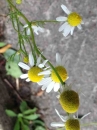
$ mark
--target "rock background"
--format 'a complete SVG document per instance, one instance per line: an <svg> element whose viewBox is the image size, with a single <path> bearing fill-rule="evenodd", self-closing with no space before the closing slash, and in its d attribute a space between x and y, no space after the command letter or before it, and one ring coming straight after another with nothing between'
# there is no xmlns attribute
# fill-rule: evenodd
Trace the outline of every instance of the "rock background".
<svg viewBox="0 0 97 130"><path fill-rule="evenodd" d="M80 32L77 28L74 32L74 36L69 36L65 38L62 34L58 32L58 27L59 29L60 24L51 24L49 23L45 25L45 29L46 29L45 33L41 34L38 36L36 36L36 42L38 46L43 52L46 57L54 64L55 64L55 56L56 52L59 52L62 56L65 54L67 55L66 59L68 62L68 69L67 69L70 78L69 83L72 83L73 88L77 90L81 89L81 95L80 93L81 103L79 113L81 115L83 115L91 111L91 115L90 115L83 120L83 123L87 122L97 122L97 0L64 0L37 0L39 1L33 0L24 0L22 5L18 6L24 14L31 20L40 20L45 19L50 20L50 19L54 20L56 17L61 16L66 16L64 12L62 10L60 6L63 4L67 6L70 10L78 12L83 18L84 23L83 28ZM52 92L49 94L44 93L43 96L39 97L34 97L32 94L32 100L36 101L41 110L44 116L44 119L48 128L51 129L50 124L51 122L60 121L59 117L56 114L54 110L56 108L58 109L60 113L65 115L65 113L60 106L56 98L56 93ZM11 22L6 19L6 27L5 36L6 38L5 42L10 43L12 43L13 47L17 48L17 36L12 27ZM1 0L0 1L0 14L3 13L7 14L8 10L5 1ZM38 90L39 86L31 84L31 89L33 94L34 93ZM93 126L88 126L90 127L83 128L83 130L96 130L97 128L97 127Z"/></svg>

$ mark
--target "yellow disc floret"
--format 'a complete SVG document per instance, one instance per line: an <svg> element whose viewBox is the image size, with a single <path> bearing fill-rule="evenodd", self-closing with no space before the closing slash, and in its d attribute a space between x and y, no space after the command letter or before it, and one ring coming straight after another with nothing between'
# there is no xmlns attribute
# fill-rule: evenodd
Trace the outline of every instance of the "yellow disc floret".
<svg viewBox="0 0 97 130"><path fill-rule="evenodd" d="M75 91L71 90L67 90L69 91L65 91L61 93L59 100L62 107L66 112L70 113L74 113L78 110L79 106L79 96L78 95Z"/></svg>
<svg viewBox="0 0 97 130"><path fill-rule="evenodd" d="M72 26L79 26L77 25L81 24L82 18L80 15L75 12L71 13L70 13L67 18L68 23Z"/></svg>
<svg viewBox="0 0 97 130"><path fill-rule="evenodd" d="M64 82L67 80L68 76L67 72L65 68L61 66L59 66L55 67L55 68L62 80ZM51 76L52 80L58 83L60 83L60 80L59 79L53 70L52 69Z"/></svg>
<svg viewBox="0 0 97 130"><path fill-rule="evenodd" d="M42 75L38 76L38 73L42 72L43 70L40 68L36 66L29 69L31 70L28 71L28 75L29 79L33 82L37 82L41 81L44 76Z"/></svg>
<svg viewBox="0 0 97 130"><path fill-rule="evenodd" d="M65 123L65 129L68 130L80 130L80 124L78 119L68 119Z"/></svg>

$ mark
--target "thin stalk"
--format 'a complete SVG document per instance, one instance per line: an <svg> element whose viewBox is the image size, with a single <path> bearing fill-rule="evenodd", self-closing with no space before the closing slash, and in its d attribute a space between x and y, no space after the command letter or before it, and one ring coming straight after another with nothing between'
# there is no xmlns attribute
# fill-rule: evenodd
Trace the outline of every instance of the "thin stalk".
<svg viewBox="0 0 97 130"><path fill-rule="evenodd" d="M10 0L7 0L10 5L18 12L19 12L19 14L26 22L27 23L31 33L31 37L34 47L34 48L38 55L39 53L45 61L46 60L47 60L44 55L43 56L39 50L36 45L33 31L31 26L31 22L29 22L27 18L26 18L24 14L23 14L12 4ZM48 60L48 63L50 66L54 71L61 83L63 86L64 83L56 70L50 62Z"/></svg>

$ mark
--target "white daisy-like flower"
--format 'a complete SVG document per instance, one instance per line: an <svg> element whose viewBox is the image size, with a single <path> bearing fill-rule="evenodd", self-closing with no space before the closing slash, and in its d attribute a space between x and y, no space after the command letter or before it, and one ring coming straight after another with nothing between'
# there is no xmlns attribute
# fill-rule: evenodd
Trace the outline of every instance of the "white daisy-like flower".
<svg viewBox="0 0 97 130"><path fill-rule="evenodd" d="M78 29L82 29L81 24L83 24L82 18L78 13L69 11L67 7L65 5L61 5L61 7L63 10L68 16L67 17L61 16L56 18L57 21L62 22L66 22L62 25L61 26L59 29L59 32L63 31L63 34L65 37L70 33L72 36L75 28L76 27L78 27Z"/></svg>
<svg viewBox="0 0 97 130"><path fill-rule="evenodd" d="M44 32L44 28L43 28L39 26L34 24L35 25L31 24L33 25L31 26L33 30L35 33L35 34L39 35L39 32L43 33ZM27 28L27 35L30 35L30 29L29 29L27 24L23 26L25 27L23 28Z"/></svg>
<svg viewBox="0 0 97 130"><path fill-rule="evenodd" d="M50 69L49 69L47 70L46 70L42 72L41 72L37 75L44 75L45 77L39 82L37 83L40 85L42 85L42 90L45 90L45 88L47 93L49 93L53 88L55 92L57 92L61 86L61 83L59 79L55 73L54 70ZM63 63L67 60L65 58L67 57L63 57L61 60L61 57L59 53L56 53L56 67L55 68L56 70L63 82L65 82L68 78L67 70L65 69L63 65L65 64Z"/></svg>
<svg viewBox="0 0 97 130"><path fill-rule="evenodd" d="M88 113L81 117L80 119L76 116L72 114L69 114L69 116L65 116L65 117L59 114L59 113L55 108L55 110L57 114L60 118L62 122L52 122L51 125L53 127L57 127L55 128L60 127L66 128L64 129L67 130L80 130L80 127L84 124L81 124L81 120L87 116L91 114L89 113Z"/></svg>
<svg viewBox="0 0 97 130"><path fill-rule="evenodd" d="M26 74L23 74L19 77L22 79L26 79L27 82L32 81L33 82L37 82L41 81L44 77L44 75L40 75L39 77L38 73L43 71L43 67L44 69L46 62L47 64L47 60L45 60L42 64L41 61L41 54L37 59L37 63L35 64L34 58L32 54L33 53L29 53L29 65L26 64L22 62L19 62L18 65L22 68L28 71Z"/></svg>

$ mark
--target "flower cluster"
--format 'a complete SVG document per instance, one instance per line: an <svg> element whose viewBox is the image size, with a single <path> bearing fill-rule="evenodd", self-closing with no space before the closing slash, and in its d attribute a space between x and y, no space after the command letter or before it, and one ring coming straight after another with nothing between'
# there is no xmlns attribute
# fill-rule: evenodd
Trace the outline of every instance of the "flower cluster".
<svg viewBox="0 0 97 130"><path fill-rule="evenodd" d="M21 16L26 22L26 24L22 23L19 18L20 17L13 18L15 19L11 22L17 22L17 24L18 28L16 29L18 33L20 45L20 49L24 57L23 60L25 62L19 62L18 64L21 68L26 70L26 73L20 75L20 78L23 79L28 82L30 81L36 83L40 86L42 90L47 92L48 93L52 91L57 92L58 92L58 100L60 104L63 109L67 114L65 117L59 114L59 112L55 109L56 112L62 121L60 124L60 122L58 123L55 122L51 123L51 126L54 127L64 127L65 129L66 130L80 130L81 128L81 119L82 119L88 115L91 113L89 113L85 115L80 119L77 117L75 113L78 111L80 104L80 102L79 93L78 93L72 89L72 87L65 82L68 80L69 80L68 67L66 60L66 55L63 56L63 59L59 53L56 53L56 64L54 67L49 60L45 58L45 57L38 47L36 45L34 33L37 35L38 35L40 31L42 34L45 30L43 27L43 25L47 22L59 22L64 23L59 28L59 32L62 32L63 36L67 37L70 33L72 36L75 28L76 26L78 29L82 29L81 23L82 24L84 23L81 16L77 13L75 12L71 12L66 6L62 4L61 6L62 10L66 13L67 16L60 16L56 18L56 20L49 21L43 20L45 21L32 21L30 22L21 12L17 11L18 9L13 5L12 1L8 0L7 0L10 5L16 11L11 14L13 15L14 13ZM31 51L28 55L28 53L25 46L25 43L30 43L26 45L30 45ZM16 3L19 4L23 1L21 0L16 0ZM18 23L20 23L21 26L20 27ZM19 30L22 28L22 31Z"/></svg>

